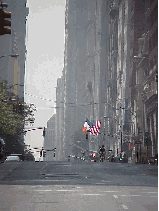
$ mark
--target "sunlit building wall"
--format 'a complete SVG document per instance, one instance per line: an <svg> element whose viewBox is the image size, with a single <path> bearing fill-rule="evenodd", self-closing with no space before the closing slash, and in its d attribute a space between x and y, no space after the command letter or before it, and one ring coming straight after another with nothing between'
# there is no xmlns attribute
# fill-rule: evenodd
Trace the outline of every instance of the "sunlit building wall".
<svg viewBox="0 0 159 211"><path fill-rule="evenodd" d="M67 158L72 152L72 145L83 126L86 116L91 121L101 120L102 124L99 136L89 136L88 142L90 150L97 150L100 144L104 144L115 156L119 156L121 151L129 156L133 156L130 149L130 144L135 144L135 137L138 138L139 128L143 128L142 133L147 130L152 134L153 143L157 144L156 137L157 139L157 113L154 112L153 116L150 121L146 119L145 113L148 109L148 105L149 101L157 96L157 90L154 84L150 87L153 87L153 97L149 99L146 103L141 103L142 92L146 93L145 96L151 96L150 89L146 88L147 90L138 89L137 81L141 79L141 71L136 69L139 67L134 58L137 55L143 39L144 28L148 26L148 21L142 22L145 18L146 11L144 6L149 2L152 15L156 8L154 0L151 5L149 1L140 2L133 0L126 1L114 0L105 1L101 0L73 1L66 1L65 42L65 50L63 78L64 92L63 96L64 102L63 131L62 138L63 136L63 157ZM150 42L154 39L156 23L154 19L154 25L151 26L152 32L150 32L152 38L149 39L149 43L154 46L151 50L151 67L154 63L151 73L156 73L156 46ZM154 153L156 149L149 149ZM143 134L141 139L145 140ZM149 86L145 82L145 87ZM146 59L142 61L150 61Z"/></svg>
<svg viewBox="0 0 159 211"><path fill-rule="evenodd" d="M117 92L116 113L116 118L118 122L117 127L117 132L116 130L118 141L118 151L119 153L123 151L122 146L124 142L129 142L129 141L131 134L128 134L127 128L129 127L127 109L128 111L129 90L129 74L130 54L130 5L130 1L119 1L119 9L118 30L118 48L117 69Z"/></svg>
<svg viewBox="0 0 159 211"><path fill-rule="evenodd" d="M4 8L4 12L5 11L11 12L11 34L7 34L0 36L0 78L3 80L7 81L7 83L11 86L13 94L18 95L19 98L20 96L22 103L24 100L24 83L25 71L26 49L26 18L29 13L29 8L26 7L27 0L18 0L14 1L10 0L5 0L7 1L1 1L9 6L6 8ZM17 140L21 145L23 149L24 146L24 139L23 135Z"/></svg>
<svg viewBox="0 0 159 211"><path fill-rule="evenodd" d="M15 0L17 1L6 0L5 2L6 4L7 2L8 6L4 11L12 12L11 13L11 36L10 34L0 36L0 56L2 56L7 55L4 57L0 58L0 76L2 80L6 80L9 84L9 85L13 85L13 91L20 97L24 98L24 78L25 70L26 48L26 18L29 13L29 9L26 6L27 0ZM19 55L16 57L12 57L8 55ZM16 81L16 85L14 84Z"/></svg>
<svg viewBox="0 0 159 211"><path fill-rule="evenodd" d="M95 122L99 120L101 121L101 125L100 134L97 136L90 136L90 141L89 145L91 150L98 150L99 146L103 144L108 145L108 139L105 137L104 132L107 128L105 128L105 121L104 116L108 114L107 99L107 81L108 67L108 63L109 41L108 43L109 35L109 1L96 0L92 1L88 0L87 3L87 8L88 16L86 32L87 34L87 50L86 63L86 67L89 73L87 80L87 96L88 102L90 106L89 115L90 120Z"/></svg>
<svg viewBox="0 0 159 211"><path fill-rule="evenodd" d="M56 153L54 158L54 151L47 151L47 150L51 150L55 148L56 148L56 143L55 134L56 134L55 130L55 126L56 114L54 115L48 120L47 124L47 128L45 128L44 146L44 150L46 150L46 156L45 156L43 160L46 161L52 161L57 160L57 156Z"/></svg>
<svg viewBox="0 0 159 211"><path fill-rule="evenodd" d="M107 91L107 95L108 93L107 100L107 105L109 112L109 114L106 119L110 121L109 122L108 129L105 124L105 127L104 125L105 136L109 136L108 137L110 141L110 145L109 150L113 150L112 151L108 153L108 157L110 154L116 156L118 155L120 142L118 134L119 122L117 119L117 113L116 106L118 97L117 94L117 71L118 51L118 31L119 11L119 0L111 0L113 1L109 1L109 9L110 7L109 14L109 48L108 65L107 82L108 80Z"/></svg>
<svg viewBox="0 0 159 211"><path fill-rule="evenodd" d="M83 125L84 123L85 117L83 109L80 105L83 101L83 88L85 85L85 79L84 75L85 71L85 58L86 52L85 54L86 44L85 31L84 27L87 13L86 8L86 1L75 1L71 0L66 2L66 8L65 31L65 56L64 60L65 64L64 82L65 86L64 105L64 136L65 141L64 146L65 158L72 154L72 146L74 135L76 130L82 130Z"/></svg>
<svg viewBox="0 0 159 211"><path fill-rule="evenodd" d="M57 80L56 95L56 156L57 160L62 160L64 159L63 155L64 151L64 143L63 138L64 134L64 78L63 76Z"/></svg>

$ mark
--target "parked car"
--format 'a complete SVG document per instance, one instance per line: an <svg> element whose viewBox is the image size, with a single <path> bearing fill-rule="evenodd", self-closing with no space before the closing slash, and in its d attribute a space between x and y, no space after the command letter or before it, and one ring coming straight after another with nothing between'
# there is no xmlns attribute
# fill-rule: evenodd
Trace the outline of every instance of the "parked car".
<svg viewBox="0 0 159 211"><path fill-rule="evenodd" d="M20 162L21 161L19 157L17 156L7 156L5 160L5 161L10 162Z"/></svg>
<svg viewBox="0 0 159 211"><path fill-rule="evenodd" d="M33 161L38 162L43 162L43 158L41 157L35 157L35 160Z"/></svg>

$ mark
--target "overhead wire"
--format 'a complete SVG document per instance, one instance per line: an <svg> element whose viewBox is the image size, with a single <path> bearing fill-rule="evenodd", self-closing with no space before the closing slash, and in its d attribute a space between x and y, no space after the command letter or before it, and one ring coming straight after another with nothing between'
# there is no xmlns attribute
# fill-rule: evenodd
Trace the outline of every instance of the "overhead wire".
<svg viewBox="0 0 159 211"><path fill-rule="evenodd" d="M26 95L36 98L46 101L54 102L58 104L61 103L65 104L66 105L73 105L68 107L82 106L86 106L94 104L94 105L105 104L109 105L113 107L114 106L110 103L106 102L97 102L91 103L93 102L89 103L85 103L69 102L69 103L61 101L57 102L59 101L51 99L46 98L31 94L28 93L23 91L23 92L19 90L19 92L20 92ZM55 106L48 107L48 109L53 108L63 108L63 106L59 106L55 105ZM15 84L21 86L23 85ZM44 106L43 108L45 108Z"/></svg>

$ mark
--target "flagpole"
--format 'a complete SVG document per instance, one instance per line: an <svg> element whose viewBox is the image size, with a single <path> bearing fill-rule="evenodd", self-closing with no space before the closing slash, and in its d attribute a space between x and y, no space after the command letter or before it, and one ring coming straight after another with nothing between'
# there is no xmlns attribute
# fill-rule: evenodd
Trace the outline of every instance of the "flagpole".
<svg viewBox="0 0 159 211"><path fill-rule="evenodd" d="M93 119L93 125L95 120L94 119L94 90L96 89L93 89L94 87L92 87L92 107ZM93 74L94 78L93 77L94 81L94 85L95 87L95 58L94 61L93 68L94 66L93 70L94 69L93 71L94 75ZM95 149L94 148L94 150L95 150Z"/></svg>

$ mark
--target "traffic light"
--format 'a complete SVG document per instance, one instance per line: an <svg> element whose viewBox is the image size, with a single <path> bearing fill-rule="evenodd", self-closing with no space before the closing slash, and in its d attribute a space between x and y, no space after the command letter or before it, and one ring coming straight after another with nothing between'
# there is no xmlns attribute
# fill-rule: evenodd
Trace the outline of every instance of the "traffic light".
<svg viewBox="0 0 159 211"><path fill-rule="evenodd" d="M122 153L120 153L120 158L119 158L121 162L122 158Z"/></svg>
<svg viewBox="0 0 159 211"><path fill-rule="evenodd" d="M21 114L25 113L24 112L24 105L23 104L19 104L18 107L18 112Z"/></svg>
<svg viewBox="0 0 159 211"><path fill-rule="evenodd" d="M43 151L43 157L47 156L46 155L46 151Z"/></svg>
<svg viewBox="0 0 159 211"><path fill-rule="evenodd" d="M40 157L42 157L42 149L40 152Z"/></svg>
<svg viewBox="0 0 159 211"><path fill-rule="evenodd" d="M43 133L43 137L45 137L45 128L44 126Z"/></svg>
<svg viewBox="0 0 159 211"><path fill-rule="evenodd" d="M158 82L158 73L156 73L156 82Z"/></svg>
<svg viewBox="0 0 159 211"><path fill-rule="evenodd" d="M14 103L13 106L13 111L17 113L23 114L24 112L24 105L20 103Z"/></svg>
<svg viewBox="0 0 159 211"><path fill-rule="evenodd" d="M15 102L13 105L13 112L16 112L17 114L17 104Z"/></svg>
<svg viewBox="0 0 159 211"><path fill-rule="evenodd" d="M146 146L150 146L151 144L151 138L150 137L146 137L145 140L145 144Z"/></svg>
<svg viewBox="0 0 159 211"><path fill-rule="evenodd" d="M11 20L6 20L11 18L11 12L9 12L3 11L3 8L0 8L0 35L9 34L11 34L11 28L9 27L8 29L8 26L11 26Z"/></svg>

